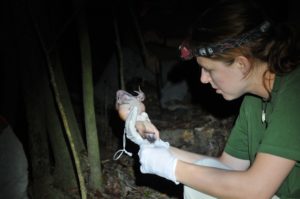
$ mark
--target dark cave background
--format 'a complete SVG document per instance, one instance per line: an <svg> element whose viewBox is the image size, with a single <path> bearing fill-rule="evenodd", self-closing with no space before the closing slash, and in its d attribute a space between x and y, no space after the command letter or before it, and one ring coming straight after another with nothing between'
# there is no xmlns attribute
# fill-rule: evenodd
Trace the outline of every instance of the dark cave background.
<svg viewBox="0 0 300 199"><path fill-rule="evenodd" d="M30 147L38 144L29 139L33 123L29 129L29 122L33 120L28 113L28 100L34 106L35 102L29 99L34 99L40 102L47 99L40 97L44 94L39 90L39 86L43 86L43 77L37 74L47 73L47 61L39 40L41 35L47 50L54 49L58 52L68 88L80 128L82 131L82 94L80 48L77 34L76 21L81 11L85 11L91 48L93 79L94 86L99 82L111 58L116 51L116 38L113 19L117 19L122 46L134 46L139 49L138 37L128 8L132 8L137 17L141 31L155 30L161 34L162 38L170 39L174 38L183 39L188 27L198 13L202 11L215 1L193 0L152 0L129 1L63 0L46 0L42 1L36 0L2 0L0 4L1 14L1 23L0 84L0 114L5 117L22 143L30 165L33 158ZM237 113L240 101L226 102L219 96L213 94L209 86L201 85L199 81L200 74L195 62L185 62L178 66L169 78L184 78L188 79L189 90L194 104L199 104L208 111L222 117ZM271 2L264 0L258 2L262 4L273 18L278 21L288 21L296 25L300 18L296 2L291 0L286 1L278 0ZM102 159L107 158L105 152L107 146L102 139ZM31 172L37 168L29 166L29 183L33 182ZM172 50L169 56L177 56L176 50ZM31 186L31 196L33 197L35 189ZM156 54L160 55L160 51L156 49ZM116 99L112 98L110 104ZM35 31L38 27L39 34ZM38 109L34 111L43 111ZM121 140L113 140L119 142Z"/></svg>

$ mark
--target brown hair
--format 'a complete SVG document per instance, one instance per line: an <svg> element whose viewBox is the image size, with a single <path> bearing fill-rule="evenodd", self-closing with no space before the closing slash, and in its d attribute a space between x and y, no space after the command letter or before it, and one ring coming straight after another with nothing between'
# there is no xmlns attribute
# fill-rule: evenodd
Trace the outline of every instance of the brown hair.
<svg viewBox="0 0 300 199"><path fill-rule="evenodd" d="M241 0L221 0L209 9L205 11L192 27L190 36L189 37L189 42L191 46L207 46L212 44L219 43L229 38L237 38L241 35L246 33L256 28L265 21L270 21L271 25L269 29L258 38L240 46L240 47L229 49L221 53L217 53L210 57L213 59L223 61L229 64L233 62L236 56L242 55L248 58L251 62L260 61L267 62L269 67L270 72L278 74L284 74L289 72L296 68L299 63L299 51L298 51L295 33L287 24L276 24L269 19L262 10L253 1Z"/></svg>

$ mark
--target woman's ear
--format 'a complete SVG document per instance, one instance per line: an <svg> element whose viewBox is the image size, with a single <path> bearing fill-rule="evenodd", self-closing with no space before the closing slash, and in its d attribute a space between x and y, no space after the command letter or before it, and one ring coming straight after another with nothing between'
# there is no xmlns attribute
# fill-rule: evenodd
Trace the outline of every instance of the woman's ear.
<svg viewBox="0 0 300 199"><path fill-rule="evenodd" d="M241 70L243 74L246 74L244 75L248 74L248 73L250 69L251 64L249 59L244 56L239 56L235 58L235 63L237 68Z"/></svg>

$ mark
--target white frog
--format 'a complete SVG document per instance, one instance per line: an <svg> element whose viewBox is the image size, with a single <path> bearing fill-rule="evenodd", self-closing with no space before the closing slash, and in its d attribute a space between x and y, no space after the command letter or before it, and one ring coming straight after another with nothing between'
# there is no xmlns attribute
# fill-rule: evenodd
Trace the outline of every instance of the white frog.
<svg viewBox="0 0 300 199"><path fill-rule="evenodd" d="M138 94L136 95L138 96L134 96L126 91L122 90L118 90L116 94L116 108L118 111L119 115L122 120L126 120L126 119L131 108L135 106L138 107L138 115L139 115L143 112L145 112L145 105L142 103L145 99L145 95L141 90L139 87L139 91L133 91Z"/></svg>
<svg viewBox="0 0 300 199"><path fill-rule="evenodd" d="M129 113L132 109L133 107L137 107L138 108L138 112L137 121L135 126L138 132L143 138L148 140L149 142L153 142L158 138L159 134L158 130L157 129L151 122L149 118L147 113L145 111L145 104L144 106L143 102L145 99L145 95L141 90L139 87L139 91L133 91L138 94L135 96L123 90L118 90L116 94L116 109L118 112L121 119L125 121Z"/></svg>

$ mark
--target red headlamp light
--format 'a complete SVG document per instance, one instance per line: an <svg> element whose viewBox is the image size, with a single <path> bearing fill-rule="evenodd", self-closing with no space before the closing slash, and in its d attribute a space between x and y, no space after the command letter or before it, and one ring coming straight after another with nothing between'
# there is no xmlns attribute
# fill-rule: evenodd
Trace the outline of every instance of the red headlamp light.
<svg viewBox="0 0 300 199"><path fill-rule="evenodd" d="M179 47L180 57L184 60L191 60L194 56L192 52L192 49L190 49L186 42L183 42Z"/></svg>

